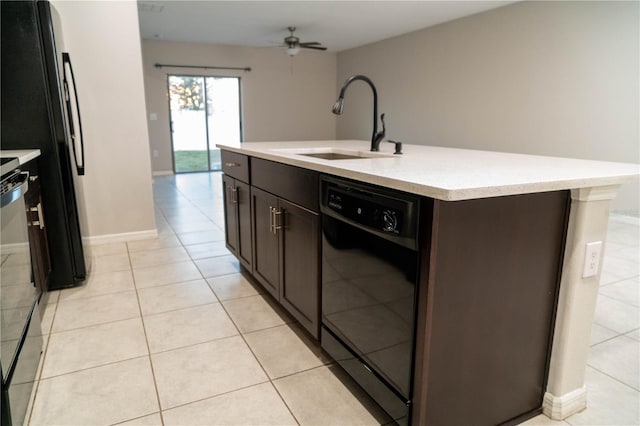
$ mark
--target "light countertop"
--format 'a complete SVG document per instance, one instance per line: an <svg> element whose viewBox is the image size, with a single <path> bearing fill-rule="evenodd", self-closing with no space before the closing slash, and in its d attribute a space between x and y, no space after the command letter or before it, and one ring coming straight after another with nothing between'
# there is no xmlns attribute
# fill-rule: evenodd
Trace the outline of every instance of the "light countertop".
<svg viewBox="0 0 640 426"><path fill-rule="evenodd" d="M393 144L381 143L382 153L369 153L370 142L354 140L330 140L326 141L274 142L256 142L231 145L217 144L220 148L230 151L383 186L447 201L451 201L560 190L616 185L638 182L640 175L640 165L631 163L620 163L541 156L417 145L403 144L403 155L393 155ZM357 151L375 158L329 160L299 155L299 151L331 151Z"/></svg>
<svg viewBox="0 0 640 426"><path fill-rule="evenodd" d="M18 158L20 165L27 163L27 162L40 156L41 154L40 149L30 149L26 150L0 150L0 158Z"/></svg>

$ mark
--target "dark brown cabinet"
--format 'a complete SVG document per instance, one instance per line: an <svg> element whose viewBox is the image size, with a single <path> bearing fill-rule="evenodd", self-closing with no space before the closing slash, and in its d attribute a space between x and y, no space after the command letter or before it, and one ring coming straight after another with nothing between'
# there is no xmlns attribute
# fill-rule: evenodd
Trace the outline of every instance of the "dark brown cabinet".
<svg viewBox="0 0 640 426"><path fill-rule="evenodd" d="M44 210L42 202L42 195L39 177L35 160L22 167L30 172L28 191L25 194L25 200L29 239L32 267L35 284L42 294L46 294L51 267L48 242L46 232ZM44 306L45 302L40 304Z"/></svg>
<svg viewBox="0 0 640 426"><path fill-rule="evenodd" d="M319 299L320 279L319 261L320 255L320 232L319 215L287 201L280 199L279 208L282 226L280 237L280 255L281 259L280 302L314 337L319 338L319 323L320 303Z"/></svg>
<svg viewBox="0 0 640 426"><path fill-rule="evenodd" d="M252 187L254 250L254 276L287 310L295 318L315 337L319 337L319 285L320 281L319 266L320 249L319 244L319 215L313 212L260 189Z"/></svg>
<svg viewBox="0 0 640 426"><path fill-rule="evenodd" d="M319 173L223 150L222 157L226 246L261 285L312 335L318 340L320 329L320 234L318 180Z"/></svg>
<svg viewBox="0 0 640 426"><path fill-rule="evenodd" d="M467 425L516 424L541 412L548 369L568 214L569 196L567 191L551 192L449 202L434 199L432 210L423 219L432 226L423 240L421 281L419 289L416 338L412 425Z"/></svg>
<svg viewBox="0 0 640 426"><path fill-rule="evenodd" d="M278 197L261 190L254 187L251 191L251 198L253 206L254 263L254 276L272 296L279 300L279 246L278 229L275 229L274 218L274 211L278 206Z"/></svg>
<svg viewBox="0 0 640 426"><path fill-rule="evenodd" d="M253 262L252 249L251 224L250 191L249 185L224 174L223 180L226 246L239 260L246 269L251 271Z"/></svg>

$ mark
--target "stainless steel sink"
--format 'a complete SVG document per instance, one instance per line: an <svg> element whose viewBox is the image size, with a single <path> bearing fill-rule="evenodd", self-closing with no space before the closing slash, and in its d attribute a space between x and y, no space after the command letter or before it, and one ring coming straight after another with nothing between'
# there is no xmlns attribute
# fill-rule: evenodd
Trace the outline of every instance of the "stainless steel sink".
<svg viewBox="0 0 640 426"><path fill-rule="evenodd" d="M353 159L357 159L370 158L372 157L367 157L355 155L344 154L332 152L327 152L325 153L318 153L298 154L301 155L329 160Z"/></svg>
<svg viewBox="0 0 640 426"><path fill-rule="evenodd" d="M288 154L298 155L327 160L341 160L362 159L385 158L394 157L391 155L374 152L353 150L332 148L323 148L320 147L316 148L279 149L275 149L272 151Z"/></svg>

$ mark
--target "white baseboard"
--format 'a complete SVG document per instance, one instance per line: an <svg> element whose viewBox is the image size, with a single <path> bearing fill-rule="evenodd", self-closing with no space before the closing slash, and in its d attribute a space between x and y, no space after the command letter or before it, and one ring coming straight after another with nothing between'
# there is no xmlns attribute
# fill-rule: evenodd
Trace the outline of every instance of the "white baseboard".
<svg viewBox="0 0 640 426"><path fill-rule="evenodd" d="M107 234L88 237L82 238L90 245L95 245L115 243L126 242L130 241L148 239L157 238L158 234L157 229L151 229L151 230L132 232L127 233L111 234Z"/></svg>
<svg viewBox="0 0 640 426"><path fill-rule="evenodd" d="M173 171L169 171L165 170L166 171L154 171L152 172L152 176L164 176L173 175L174 173Z"/></svg>
<svg viewBox="0 0 640 426"><path fill-rule="evenodd" d="M543 403L543 414L554 420L563 420L574 414L583 410L586 408L586 388L585 386L568 393L561 396L555 396L548 392L545 393Z"/></svg>

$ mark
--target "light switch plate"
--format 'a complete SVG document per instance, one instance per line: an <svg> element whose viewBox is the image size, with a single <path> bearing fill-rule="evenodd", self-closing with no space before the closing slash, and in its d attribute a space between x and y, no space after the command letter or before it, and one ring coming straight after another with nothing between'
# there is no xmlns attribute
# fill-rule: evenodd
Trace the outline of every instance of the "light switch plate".
<svg viewBox="0 0 640 426"><path fill-rule="evenodd" d="M602 252L602 241L597 241L595 242L591 242L586 244L585 256L584 263L583 274L583 278L586 278L598 275L601 254Z"/></svg>
<svg viewBox="0 0 640 426"><path fill-rule="evenodd" d="M157 121L158 118L157 113L150 113L149 116L149 120L152 121Z"/></svg>

